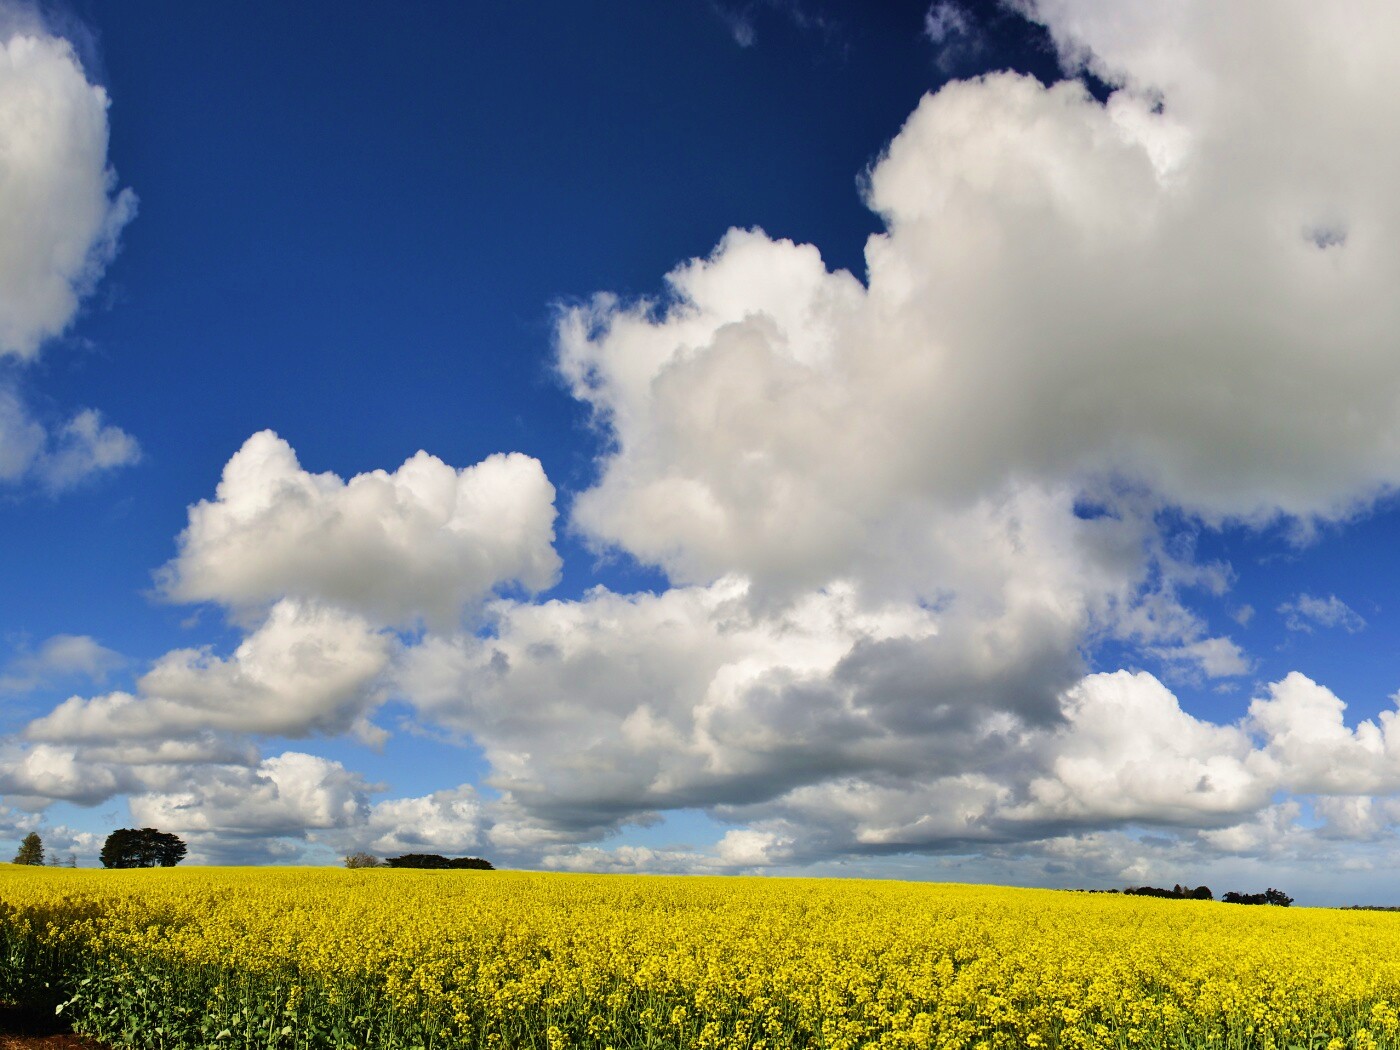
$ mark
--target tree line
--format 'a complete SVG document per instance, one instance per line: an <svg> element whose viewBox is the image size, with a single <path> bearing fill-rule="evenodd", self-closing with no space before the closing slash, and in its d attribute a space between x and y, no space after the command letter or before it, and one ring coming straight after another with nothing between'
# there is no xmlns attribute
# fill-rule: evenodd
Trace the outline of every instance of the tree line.
<svg viewBox="0 0 1400 1050"><path fill-rule="evenodd" d="M1216 900L1208 886L1200 886L1193 888L1177 884L1170 889L1149 886L1129 887L1120 892L1129 895L1137 895L1171 899ZM1222 903L1253 905L1265 905L1287 907L1293 903L1294 898L1279 890L1271 887L1262 893L1241 893L1234 891L1228 891L1219 898Z"/></svg>
<svg viewBox="0 0 1400 1050"><path fill-rule="evenodd" d="M439 855L412 853L382 859L365 852L356 852L345 857L344 861L346 868L357 869L382 867L439 870L494 870L494 866L487 860L475 857L462 857L450 858Z"/></svg>
<svg viewBox="0 0 1400 1050"><path fill-rule="evenodd" d="M128 868L171 867L183 860L187 852L187 846L178 836L151 828L136 829L124 828L112 832L105 841L100 854L101 864L106 868ZM364 852L356 852L344 858L346 868L365 868L382 867L439 870L495 870L488 860L476 857L447 857L435 854L410 853L384 859ZM57 855L50 855L46 863L46 853L40 834L31 831L24 838L14 859L14 864L59 866ZM76 857L70 855L66 863L67 867L76 867Z"/></svg>
<svg viewBox="0 0 1400 1050"><path fill-rule="evenodd" d="M99 856L104 868L172 867L185 857L188 848L178 836L151 828L138 829L118 829L108 836ZM13 863L21 865L46 865L46 852L40 834L31 831L22 841ZM48 866L60 866L56 854L49 854ZM76 868L76 856L70 855L66 863L67 867Z"/></svg>

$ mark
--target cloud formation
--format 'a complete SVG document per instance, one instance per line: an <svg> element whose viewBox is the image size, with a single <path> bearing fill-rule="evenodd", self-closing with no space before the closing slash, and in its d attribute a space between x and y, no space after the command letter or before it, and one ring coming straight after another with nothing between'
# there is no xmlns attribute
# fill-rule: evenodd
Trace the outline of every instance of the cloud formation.
<svg viewBox="0 0 1400 1050"><path fill-rule="evenodd" d="M93 409L84 409L62 424L52 429L35 419L19 394L12 389L0 385L0 482L9 483L33 482L52 496L73 489L94 476L140 461L140 448L135 439L118 427L103 423L101 413Z"/></svg>
<svg viewBox="0 0 1400 1050"><path fill-rule="evenodd" d="M421 451L392 473L378 470L344 480L331 473L311 474L302 468L289 444L269 430L251 436L226 465L214 499L191 506L188 526L179 539L179 554L159 573L159 587L168 599L183 602L214 601L246 615L284 596L327 603L365 616L380 624L409 626L422 620L449 629L457 623L465 607L512 583L537 592L554 583L561 564L553 548L554 491L537 460L520 454L495 455L474 466L458 470Z"/></svg>
<svg viewBox="0 0 1400 1050"><path fill-rule="evenodd" d="M60 634L46 639L34 652L23 652L8 663L0 674L0 693L26 693L54 681L74 677L81 677L100 682L110 672L126 663L121 655L101 645L89 636Z"/></svg>
<svg viewBox="0 0 1400 1050"><path fill-rule="evenodd" d="M1386 39L1400 39L1400 16L1379 12L1359 31L1353 7L1313 8L1150 3L1124 16L1087 1L1025 2L1025 13L1046 23L1071 69L1088 68L1113 90L1105 103L1073 79L1050 86L1007 72L951 84L924 99L864 178L865 198L885 227L867 243L865 275L829 270L816 248L736 228L710 254L675 267L654 302L599 295L558 317L557 368L600 430L599 477L573 501L569 525L600 554L622 553L666 574L661 592L527 599L556 580L554 489L536 460L512 453L460 470L422 452L391 473L310 474L272 431L255 434L228 463L214 499L196 504L159 586L171 601L220 603L250 632L232 656L183 649L160 659L133 692L69 700L28 728L28 744L2 760L5 790L21 798L91 800L133 791L133 812L198 836L213 857L221 835L381 850L489 851L554 868L724 870L792 867L918 853L1121 873L1204 858L1300 857L1321 844L1376 839L1400 816L1397 711L1348 725L1338 696L1296 672L1257 690L1246 715L1204 719L1148 671L1086 672L1108 644L1174 679L1243 677L1255 661L1195 607L1228 596L1230 567L1200 562L1182 537L1228 523L1308 528L1357 515L1400 482L1400 357L1396 356L1400 150L1373 135L1397 101ZM374 804L372 785L327 758L239 756L241 735L371 734L364 721L388 695L406 702L420 721L482 747L494 796L467 786ZM609 835L693 808L730 826L709 848L602 847ZM1340 599L1298 596L1279 610L1301 625L1360 626ZM935 6L926 29L943 40L958 29L956 7ZM1278 77L1278 58L1348 77Z"/></svg>
<svg viewBox="0 0 1400 1050"><path fill-rule="evenodd" d="M262 626L245 638L230 657L222 658L205 649L181 649L165 654L138 680L136 693L114 692L89 699L73 696L27 727L26 736L31 740L73 744L189 739L207 731L300 737L358 730L374 735L364 720L381 697L376 681L389 665L397 642L359 617L339 610L287 599L274 606Z"/></svg>
<svg viewBox="0 0 1400 1050"><path fill-rule="evenodd" d="M107 164L109 98L104 89L89 82L70 43L37 30L13 31L0 38L0 353L31 359L45 340L62 332L74 317L81 297L89 291L115 253L120 230L135 214L136 198L130 190L115 191L116 177Z"/></svg>
<svg viewBox="0 0 1400 1050"><path fill-rule="evenodd" d="M1285 619L1285 626L1289 631L1312 633L1315 627L1340 627L1348 633L1356 633L1366 628L1366 620L1333 594L1324 599L1301 593L1282 604L1276 609Z"/></svg>
<svg viewBox="0 0 1400 1050"><path fill-rule="evenodd" d="M109 99L104 89L89 82L72 45L11 5L0 5L0 357L32 362L45 342L66 330L116 252L120 231L136 212L136 198L130 189L116 191L116 176L107 163ZM35 418L14 386L0 380L0 483L33 483L53 495L71 489L95 475L139 460L137 441L120 429L104 423L96 409L82 409L64 423L47 424Z"/></svg>

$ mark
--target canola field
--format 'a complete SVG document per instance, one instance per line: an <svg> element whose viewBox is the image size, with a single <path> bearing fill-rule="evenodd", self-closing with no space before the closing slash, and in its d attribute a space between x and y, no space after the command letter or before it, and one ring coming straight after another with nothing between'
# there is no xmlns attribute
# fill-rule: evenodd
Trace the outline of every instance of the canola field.
<svg viewBox="0 0 1400 1050"><path fill-rule="evenodd" d="M1289 909L973 886L868 881L563 875L502 872L296 869L61 870L0 865L0 998L44 998L72 1017L79 1030L131 1047L562 1048L958 1048L1400 1048L1400 914Z"/></svg>

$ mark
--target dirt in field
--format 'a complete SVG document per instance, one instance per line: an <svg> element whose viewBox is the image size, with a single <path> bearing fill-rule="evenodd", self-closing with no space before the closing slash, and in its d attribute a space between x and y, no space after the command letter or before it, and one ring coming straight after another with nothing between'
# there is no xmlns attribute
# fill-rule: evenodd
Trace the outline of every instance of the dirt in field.
<svg viewBox="0 0 1400 1050"><path fill-rule="evenodd" d="M61 1017L56 1017L51 1008L45 1009L13 1005L0 1004L0 1050L108 1050L106 1044L74 1034Z"/></svg>

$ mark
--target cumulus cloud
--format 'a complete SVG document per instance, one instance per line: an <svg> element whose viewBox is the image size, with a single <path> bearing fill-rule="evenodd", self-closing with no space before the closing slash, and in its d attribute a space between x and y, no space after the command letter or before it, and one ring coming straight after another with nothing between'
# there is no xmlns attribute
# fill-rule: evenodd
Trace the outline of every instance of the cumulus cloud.
<svg viewBox="0 0 1400 1050"><path fill-rule="evenodd" d="M32 808L42 808L54 801L65 801L94 806L122 792L140 789L141 781L134 771L123 763L92 763L75 748L40 743L24 749L8 746L0 757L0 791L11 800Z"/></svg>
<svg viewBox="0 0 1400 1050"><path fill-rule="evenodd" d="M1285 619L1285 626L1290 631L1312 633L1315 627L1333 628L1340 627L1348 633L1357 633L1366 627L1366 620L1335 595L1330 595L1326 598L1318 598L1303 592L1292 599L1281 604L1277 610Z"/></svg>
<svg viewBox="0 0 1400 1050"><path fill-rule="evenodd" d="M1017 727L1058 721L1057 689L1078 679L1078 662L1066 653L1066 625L1048 610L1034 606L993 615L943 616L906 604L865 605L850 586L832 586L774 613L754 613L743 580L727 579L705 588L675 588L659 595L619 595L599 589L580 602L499 603L491 636L430 637L405 652L396 686L425 718L469 735L483 747L492 766L491 780L526 822L567 840L646 820L654 810L767 799L796 786L850 773L949 769L1006 751L1006 735Z"/></svg>
<svg viewBox="0 0 1400 1050"><path fill-rule="evenodd" d="M108 166L107 92L89 82L71 43L46 31L39 19L10 4L0 9L0 356L33 361L44 342L66 330L116 251L120 231L135 214L136 198L129 189L116 192L116 176ZM137 442L120 428L104 423L97 411L84 408L65 422L49 425L36 419L14 387L0 384L0 482L32 482L52 494L68 490L99 473L136 462L140 457Z"/></svg>
<svg viewBox="0 0 1400 1050"><path fill-rule="evenodd" d="M952 83L924 99L868 175L867 200L886 226L867 243L865 280L827 269L815 248L736 229L711 254L672 271L662 300L629 304L605 295L565 313L559 327L560 368L614 440L598 485L579 498L574 521L601 544L617 545L687 581L704 582L728 571L827 577L866 549L901 549L911 516L928 527L942 510L1023 485L1066 486L1102 498L1123 486L1207 521L1346 518L1400 480L1400 362L1387 350L1400 308L1387 292L1400 274L1392 184L1400 171L1400 151L1374 141L1375 98L1393 98L1385 48L1356 58L1344 41L1382 38L1394 15L1363 19L1351 7L1330 10L1322 33L1301 4L1214 21L1197 5L1147 5L1121 24L1098 7L1068 3L1036 7L1060 38L1099 54L1100 32L1141 33L1094 65L1118 89L1102 104L1075 80L1049 86L1009 73ZM1334 212L1346 216L1346 242L1323 250L1302 232ZM1280 39L1293 32L1300 47L1235 54L1261 21ZM1279 77L1278 53L1312 68L1348 67L1348 78Z"/></svg>
<svg viewBox="0 0 1400 1050"><path fill-rule="evenodd" d="M462 785L455 788L438 791L426 796L383 800L372 805L362 826L353 831L360 846L381 856L416 851L461 856L482 846L483 832L491 823L486 806L472 785Z"/></svg>
<svg viewBox="0 0 1400 1050"><path fill-rule="evenodd" d="M1253 841L1252 824L1277 795L1371 795L1400 791L1400 754L1392 711L1348 727L1341 699L1297 673L1270 685L1238 723L1219 723L1190 714L1158 679L1142 671L1080 675L1061 661L1062 643L1052 635L1041 657L1031 657L1023 637L979 636L957 620L897 603L872 612L849 590L831 590L775 614L754 612L742 584L731 579L707 588L676 588L655 597L596 591L580 602L500 603L494 633L487 637L429 638L406 652L398 687L426 719L468 734L484 748L501 800L484 807L484 842L567 869L618 870L641 860L672 868L681 856L601 853L587 843L671 809L698 807L735 826L702 861L686 858L695 871L804 865L842 856L982 849L1114 827L1151 827L1179 836L1235 828L1233 841Z"/></svg>
<svg viewBox="0 0 1400 1050"><path fill-rule="evenodd" d="M312 474L302 469L290 445L269 430L252 436L226 465L214 498L190 507L188 526L179 538L179 555L159 573L160 590L170 599L183 602L214 601L246 613L285 596L327 602L387 624L407 625L422 619L448 628L457 622L464 607L511 583L539 591L554 583L561 564L553 548L554 491L537 460L520 454L495 455L472 467L456 469L421 451L392 473L378 470L343 480L332 473Z"/></svg>
<svg viewBox="0 0 1400 1050"><path fill-rule="evenodd" d="M1151 676L1081 676L1080 654L1111 638L1187 677L1236 678L1254 667L1249 654L1189 609L1191 588L1223 595L1231 573L1181 554L1170 524L1287 523L1297 531L1360 513L1400 482L1400 363L1388 349L1396 323L1398 150L1374 142L1374 97L1396 98L1382 45L1353 60L1348 40L1400 28L1395 17L1329 9L1324 33L1301 3L1213 18L1204 4L1149 4L1123 19L1097 4L1061 0L1018 5L1049 28L1069 69L1089 68L1112 90L1104 103L1073 79L1049 86L1009 73L953 83L924 99L865 177L866 200L885 225L866 245L864 275L829 270L815 247L731 229L710 255L674 268L660 297L631 303L605 293L560 313L557 367L605 437L598 481L574 501L571 524L600 551L617 549L664 571L674 587L658 597L595 593L578 602L497 605L490 637L431 638L407 654L400 686L422 712L482 742L520 843L603 833L673 806L700 806L740 824L726 849L759 864L832 855L1019 841L1139 824L1259 842L1272 793L1389 791L1388 716L1348 729L1335 696L1286 677L1233 725L1197 719ZM1317 730L1353 772L1340 780L1290 742ZM972 31L960 7L934 5L925 28L938 43ZM1356 76L1279 78L1279 56L1301 68L1349 68ZM1358 627L1340 608L1311 599L1293 613ZM894 625L877 638L852 627L856 611ZM1277 48L1244 47L1262 22Z"/></svg>
<svg viewBox="0 0 1400 1050"><path fill-rule="evenodd" d="M70 43L36 28L17 29L12 23L0 35L0 216L0 354L32 359L45 339L61 333L74 317L81 297L89 291L115 253L119 232L135 213L136 199L131 190L116 191L116 177L107 164L109 98L102 88L90 83Z"/></svg>
<svg viewBox="0 0 1400 1050"><path fill-rule="evenodd" d="M262 836L301 835L311 829L336 829L362 820L368 808L367 796L370 786L361 775L345 770L341 763L299 752L288 752L264 760L252 770L230 767L217 776L205 776L182 792L140 794L130 800L133 819L143 826L157 826L196 835L207 832L255 834Z"/></svg>
<svg viewBox="0 0 1400 1050"><path fill-rule="evenodd" d="M422 796L371 800L385 789L331 759L292 751L249 763L191 770L183 779L131 797L133 820L177 832L190 841L192 857L205 862L298 861L319 850L337 857L363 849L384 857L404 852L429 852L456 855L481 852L482 834L490 819L474 788L468 784Z"/></svg>
<svg viewBox="0 0 1400 1050"><path fill-rule="evenodd" d="M205 649L181 649L166 654L138 681L136 693L114 692L91 698L72 697L27 727L26 736L35 741L90 744L168 740L196 737L206 731L293 736L342 733L354 729L380 699L376 681L388 667L397 643L361 618L332 608L286 600L275 605L265 622L224 659Z"/></svg>

